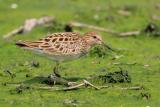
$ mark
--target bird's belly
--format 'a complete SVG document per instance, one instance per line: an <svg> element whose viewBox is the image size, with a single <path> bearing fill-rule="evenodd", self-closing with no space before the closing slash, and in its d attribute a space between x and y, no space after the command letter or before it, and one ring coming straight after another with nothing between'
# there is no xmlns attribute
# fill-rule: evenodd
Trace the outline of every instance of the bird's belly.
<svg viewBox="0 0 160 107"><path fill-rule="evenodd" d="M85 55L79 54L75 54L73 55L50 55L49 58L53 60L61 62L64 61L68 61L80 58L81 57Z"/></svg>
<svg viewBox="0 0 160 107"><path fill-rule="evenodd" d="M42 51L43 50L35 49L30 49L28 50L32 50L33 53L43 56L45 56L52 60L60 62L64 61L68 61L72 60L77 59L80 57L84 56L86 53L85 53L81 54L83 53L74 54L68 55L70 54L66 55L61 55L55 54L57 55L51 54L47 54Z"/></svg>

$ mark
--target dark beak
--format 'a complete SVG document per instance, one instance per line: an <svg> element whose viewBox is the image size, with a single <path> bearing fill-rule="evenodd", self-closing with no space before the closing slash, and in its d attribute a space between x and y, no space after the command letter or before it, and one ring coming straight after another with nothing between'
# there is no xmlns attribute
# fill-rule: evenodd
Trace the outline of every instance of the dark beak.
<svg viewBox="0 0 160 107"><path fill-rule="evenodd" d="M103 41L102 44L102 45L108 49L112 51L116 51L116 50L112 48L112 47L107 44L106 45Z"/></svg>

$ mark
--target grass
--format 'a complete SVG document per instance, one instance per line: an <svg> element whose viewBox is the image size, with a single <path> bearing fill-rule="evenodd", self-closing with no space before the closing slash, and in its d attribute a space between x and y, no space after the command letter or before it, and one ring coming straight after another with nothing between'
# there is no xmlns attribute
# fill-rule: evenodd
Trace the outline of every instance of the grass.
<svg viewBox="0 0 160 107"><path fill-rule="evenodd" d="M38 18L44 15L52 16L55 17L58 22L66 23L73 20L95 25L110 28L119 31L141 30L151 21L159 25L160 23L151 19L152 14L160 15L159 10L154 7L160 1L156 0L118 0L114 1L108 0L91 0L86 1L78 0L62 0L58 1L54 0L31 0L33 1L26 0L20 1L22 0L0 0L0 33L1 37L0 42L0 83L2 84L6 82L20 82L30 80L39 75L46 76L50 74L55 63L47 58L38 56L27 51L22 50L14 45L15 41L20 40L31 40L43 37L49 32L42 27L38 27L28 34L22 35L17 35L10 40L3 40L1 36L21 25L25 19L31 18L33 17ZM145 87L145 89L137 91L125 90L120 90L111 88L98 91L91 89L83 89L65 92L53 92L41 90L29 90L19 94L11 94L10 91L16 87L0 85L0 106L9 107L9 106L24 107L32 106L36 107L40 106L44 107L45 106L51 107L72 106L63 103L66 99L73 100L77 100L77 106L80 107L136 107L159 107L160 105L159 79L160 71L160 51L159 47L160 45L159 38L149 37L144 34L135 37L119 38L107 33L101 33L104 39L104 41L116 48L125 48L128 50L117 54L124 56L116 60L112 60L113 55L106 56L105 58L96 58L87 56L74 61L63 63L63 70L62 75L71 78L84 78L93 75L97 75L104 74L108 71L113 71L120 67L129 71L129 73L132 79L132 82L128 84L113 84L115 85L126 86L139 85ZM118 14L117 11L125 6L131 6L132 15L127 17ZM29 66L32 60L36 60L40 63L40 67L37 68ZM130 63L134 62L138 63L135 65L113 65L114 62ZM11 78L7 73L3 72L6 69L10 69L12 73L16 74L16 78ZM12 3L18 3L18 8L12 10L10 7ZM147 94L152 96L148 100L141 95L143 94ZM29 84L36 85L40 85L40 84L32 80ZM76 29L76 31L83 33L90 30L80 30ZM101 67L108 70L105 72L100 72ZM30 74L32 77L26 78L25 74ZM113 19L107 20L108 15L113 17ZM93 61L100 61L100 64L94 64ZM143 66L145 65L150 65L147 67Z"/></svg>

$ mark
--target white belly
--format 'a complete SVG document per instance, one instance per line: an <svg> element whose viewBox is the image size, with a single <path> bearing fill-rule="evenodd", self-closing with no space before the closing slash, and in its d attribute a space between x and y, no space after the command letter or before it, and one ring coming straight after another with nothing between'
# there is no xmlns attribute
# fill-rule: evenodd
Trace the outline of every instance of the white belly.
<svg viewBox="0 0 160 107"><path fill-rule="evenodd" d="M69 60L74 60L74 59L77 59L87 54L86 53L72 54L72 55L49 55L49 54L44 53L43 51L38 49L36 50L36 49L29 49L30 50L34 53L42 56L48 57L50 59L55 61L62 62L62 61L69 61ZM27 49L28 50L28 49Z"/></svg>

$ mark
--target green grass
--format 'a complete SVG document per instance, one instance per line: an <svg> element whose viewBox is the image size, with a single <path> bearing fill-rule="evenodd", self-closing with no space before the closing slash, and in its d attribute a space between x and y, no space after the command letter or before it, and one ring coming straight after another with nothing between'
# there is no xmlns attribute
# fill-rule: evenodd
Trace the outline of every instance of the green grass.
<svg viewBox="0 0 160 107"><path fill-rule="evenodd" d="M0 33L1 37L0 42L0 83L2 84L6 82L21 82L30 80L39 75L46 76L50 74L55 63L45 57L41 57L19 48L14 45L15 41L20 39L25 40L31 40L43 37L49 32L42 27L38 27L28 34L22 35L17 35L9 40L3 40L1 36L21 25L25 19L34 17L38 18L45 15L54 16L59 22L66 23L73 20L104 27L110 28L119 31L141 30L151 21L157 24L160 24L160 22L150 19L152 14L160 15L159 10L155 8L155 5L160 2L159 0L112 0L90 0L86 1L78 0L31 0L33 1L25 0L0 0ZM95 58L87 56L74 61L63 63L63 70L62 75L69 78L84 78L93 75L106 74L98 69L105 68L109 71L113 71L120 67L129 71L129 73L132 79L132 83L128 84L114 84L121 86L130 86L139 85L145 87L145 89L137 91L125 90L120 90L112 88L97 91L93 89L83 89L65 92L59 91L51 92L47 90L29 90L19 94L11 94L10 91L16 88L8 85L6 86L0 85L0 106L9 107L7 106L26 107L30 106L39 107L39 106L46 107L50 107L73 106L71 105L64 105L63 102L67 99L71 100L76 99L78 103L78 107L142 107L160 107L160 93L159 91L160 87L159 83L160 81L159 77L160 73L160 38L148 37L144 34L136 37L120 38L107 33L101 33L102 36L105 42L110 44L116 48L126 48L127 50L117 54L124 56L120 58L112 61L112 54L104 58ZM117 11L127 5L133 6L132 15L127 17L119 15ZM29 64L33 59L41 63L39 68L30 67ZM3 72L5 69L9 69L17 76L12 79L8 74ZM134 62L138 63L135 65L113 65L114 62L130 63ZM150 99L141 98L141 93L147 93L151 95ZM10 6L13 3L18 3L18 9L11 9ZM107 21L106 16L113 16L113 21ZM32 80L29 85L42 85ZM74 30L81 33L85 33L89 29L81 30ZM97 60L101 62L100 64L93 64L92 62ZM31 73L31 77L27 78L24 76ZM95 14L99 16L99 19L94 19ZM148 67L144 67L147 63Z"/></svg>

